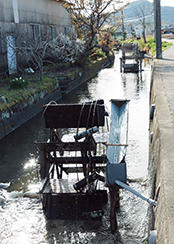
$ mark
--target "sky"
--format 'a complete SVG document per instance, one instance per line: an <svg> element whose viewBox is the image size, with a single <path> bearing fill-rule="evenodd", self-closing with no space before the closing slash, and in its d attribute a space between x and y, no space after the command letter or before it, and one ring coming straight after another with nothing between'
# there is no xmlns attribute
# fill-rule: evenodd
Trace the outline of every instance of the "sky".
<svg viewBox="0 0 174 244"><path fill-rule="evenodd" d="M174 0L161 0L161 6L170 6L174 7ZM147 1L153 2L153 0L149 0ZM131 2L136 0L130 0Z"/></svg>

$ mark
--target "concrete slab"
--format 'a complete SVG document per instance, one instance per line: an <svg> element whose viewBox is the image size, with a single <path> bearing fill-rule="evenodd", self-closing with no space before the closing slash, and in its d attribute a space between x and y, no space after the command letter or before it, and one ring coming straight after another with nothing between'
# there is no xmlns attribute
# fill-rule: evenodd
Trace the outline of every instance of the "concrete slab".
<svg viewBox="0 0 174 244"><path fill-rule="evenodd" d="M151 129L154 133L154 139L150 145L150 159L152 155L157 155L155 159L151 159L156 162L156 188L160 183L160 191L158 199L157 207L155 213L155 227L157 235L156 243L161 244L172 244L174 237L173 231L174 227L174 179L173 175L174 173L174 44L170 48L163 52L163 59L155 60L154 65L153 84L151 92L152 96L151 104L155 104L155 113L153 121L151 124ZM157 143L159 146L159 154L155 153ZM154 241L149 243L155 243Z"/></svg>

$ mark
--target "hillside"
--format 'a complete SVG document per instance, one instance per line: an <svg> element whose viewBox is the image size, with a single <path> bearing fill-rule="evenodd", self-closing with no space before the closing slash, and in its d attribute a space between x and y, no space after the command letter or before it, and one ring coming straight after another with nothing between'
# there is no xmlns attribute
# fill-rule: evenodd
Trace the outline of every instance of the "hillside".
<svg viewBox="0 0 174 244"><path fill-rule="evenodd" d="M145 8L145 12L149 13L148 16L149 16L148 19L149 21L153 21L153 16L150 17L150 15L151 15L149 10L153 10L153 4L147 0L138 0L129 4L124 10L125 22L130 22L135 20L135 17L137 17L135 13L135 10L142 9L143 6L143 11ZM174 7L171 7L161 6L161 18L162 22L164 21L170 23L174 23Z"/></svg>
<svg viewBox="0 0 174 244"><path fill-rule="evenodd" d="M170 7L164 6L162 7L161 8L161 17L162 21L165 21L170 23L174 23L174 7Z"/></svg>

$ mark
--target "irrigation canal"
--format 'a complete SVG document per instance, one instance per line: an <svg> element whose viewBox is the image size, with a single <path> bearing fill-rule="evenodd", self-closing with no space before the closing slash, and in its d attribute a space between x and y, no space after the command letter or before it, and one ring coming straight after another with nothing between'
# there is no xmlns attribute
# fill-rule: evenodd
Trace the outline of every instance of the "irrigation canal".
<svg viewBox="0 0 174 244"><path fill-rule="evenodd" d="M0 183L9 183L9 187L5 190L0 188L0 226L1 230L0 235L0 244L31 244L80 243L110 244L111 243L136 244L144 243L147 236L147 223L148 219L147 214L148 204L131 193L121 189L121 194L120 209L117 214L117 218L119 227L115 235L112 235L110 231L109 212L109 203L106 205L102 221L82 220L46 220L42 210L42 205L36 194L39 190L40 184L38 177L37 153L33 143L36 139L45 140L48 138L48 133L44 127L41 113L39 115L5 138L0 143ZM147 64L143 69L142 76L131 73L124 74L120 72L119 53L115 52L115 62L113 67L101 70L95 77L71 93L63 97L60 103L76 103L103 98L110 111L110 99L120 99L125 98L130 99L129 114L129 131L127 155L126 157L128 178L138 180L129 185L144 195L148 195L148 190L146 185L139 184L147 179L148 155L148 136L149 114L149 96L151 69L151 65Z"/></svg>

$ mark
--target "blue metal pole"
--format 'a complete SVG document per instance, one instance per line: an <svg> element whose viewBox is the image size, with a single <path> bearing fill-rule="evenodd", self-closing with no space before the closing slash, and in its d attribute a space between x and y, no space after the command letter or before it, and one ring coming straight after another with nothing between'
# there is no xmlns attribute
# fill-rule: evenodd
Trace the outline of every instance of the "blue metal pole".
<svg viewBox="0 0 174 244"><path fill-rule="evenodd" d="M146 197L141 194L124 183L118 180L115 180L115 183L120 186L124 188L132 193L137 196L141 198L149 203L154 206L156 206L157 202L152 199Z"/></svg>

